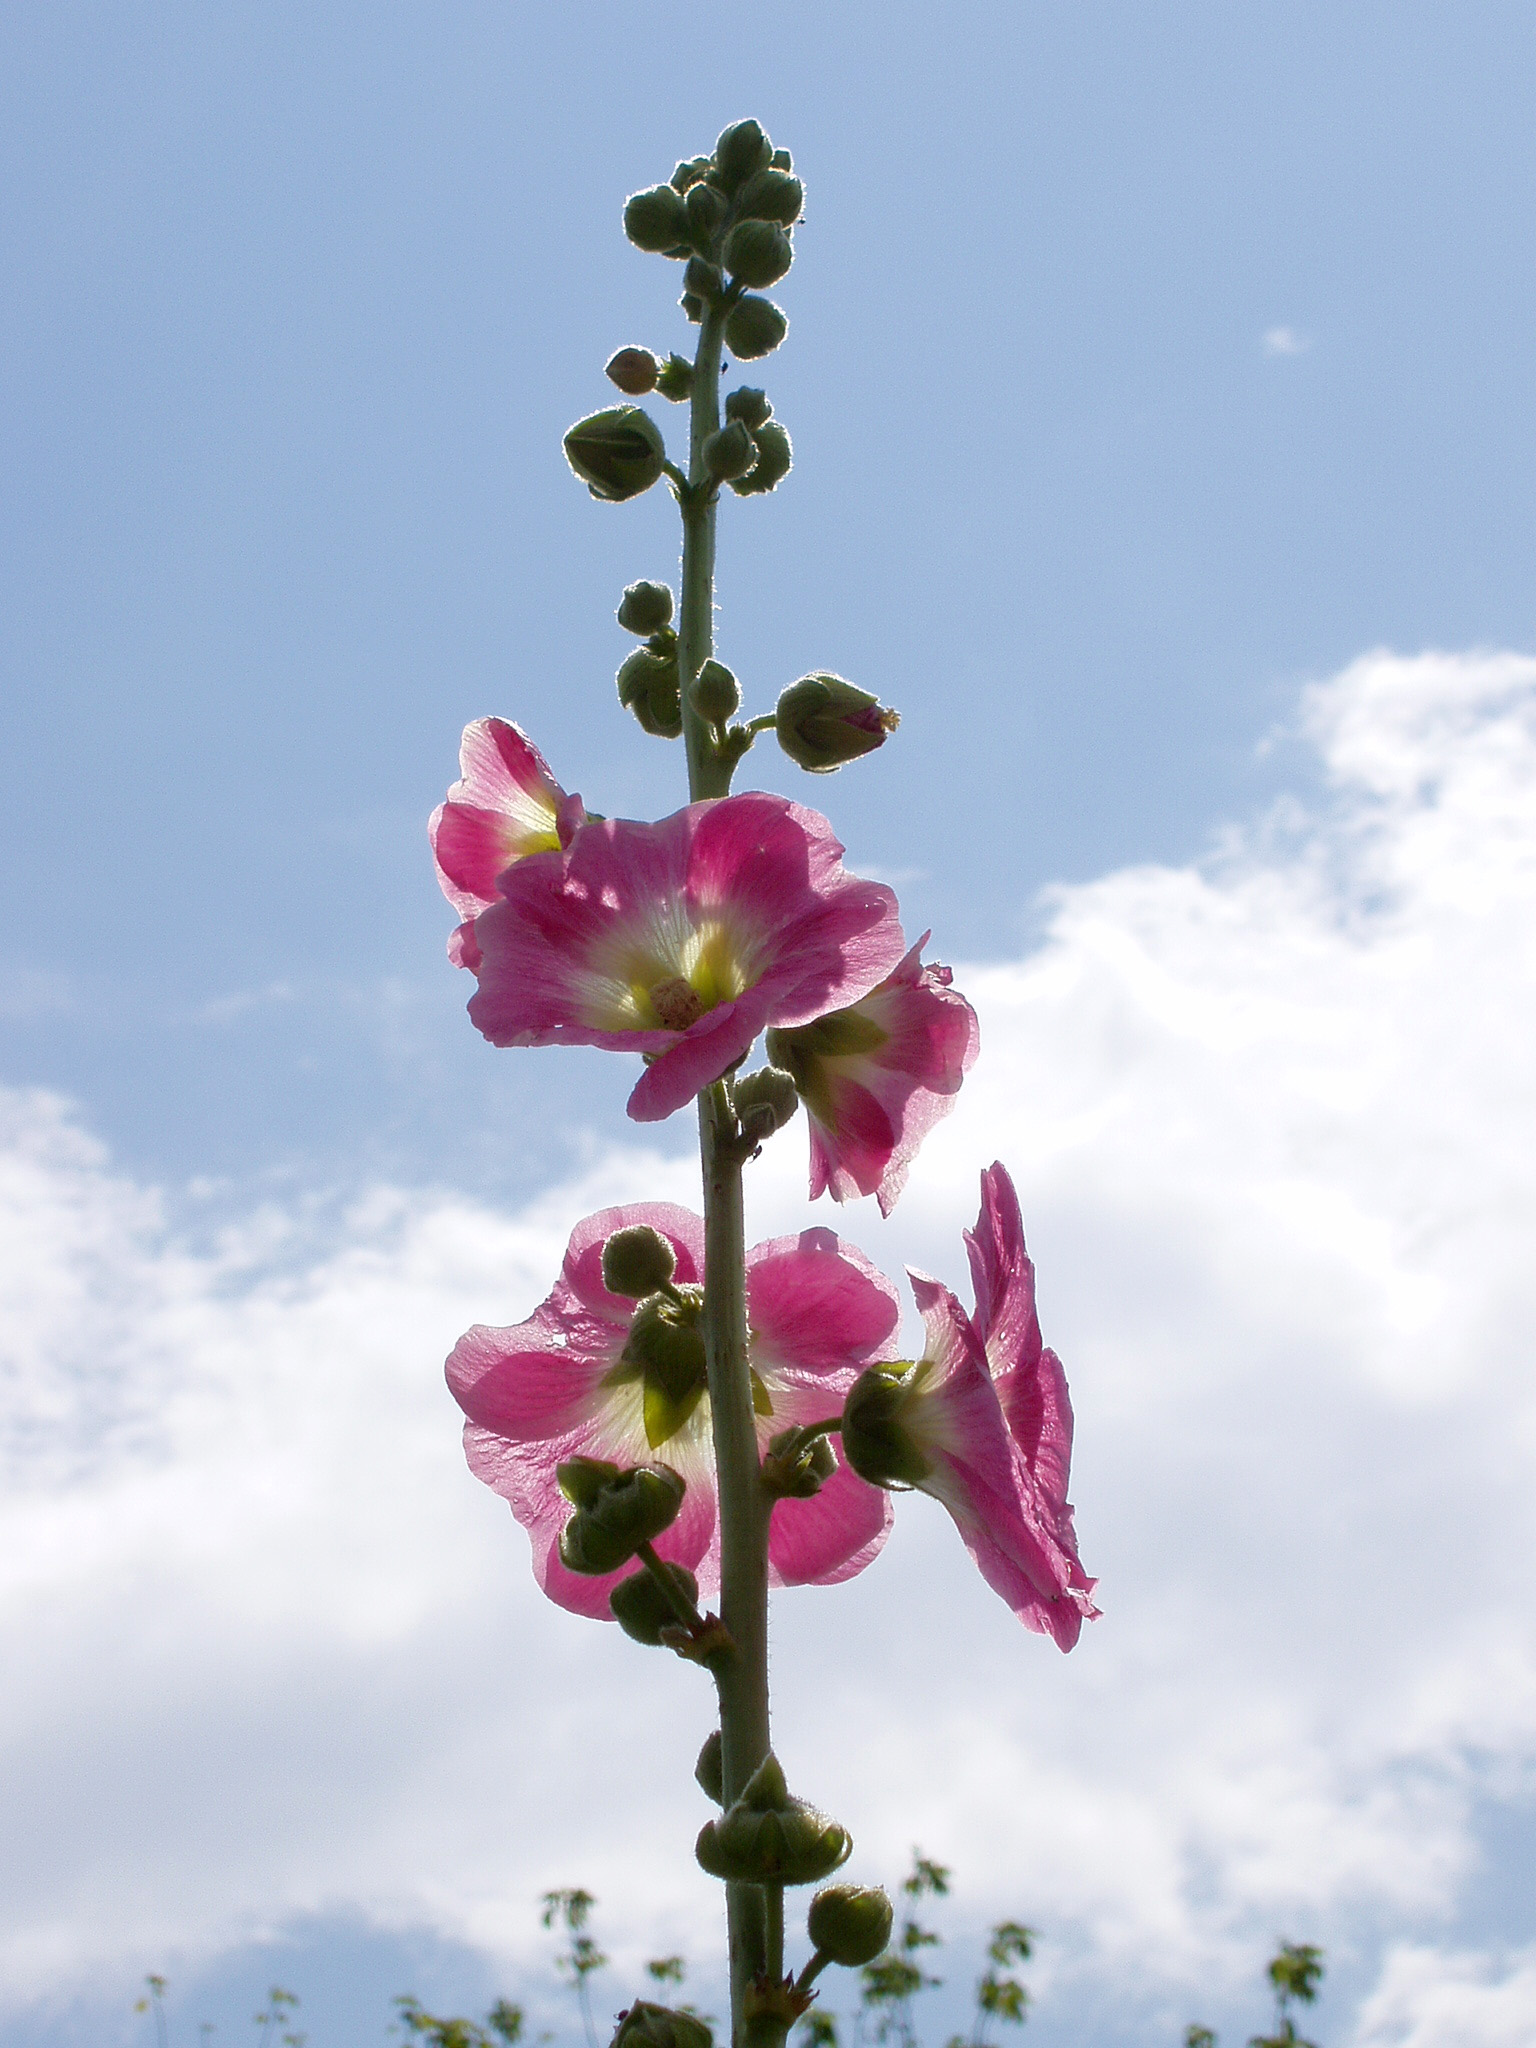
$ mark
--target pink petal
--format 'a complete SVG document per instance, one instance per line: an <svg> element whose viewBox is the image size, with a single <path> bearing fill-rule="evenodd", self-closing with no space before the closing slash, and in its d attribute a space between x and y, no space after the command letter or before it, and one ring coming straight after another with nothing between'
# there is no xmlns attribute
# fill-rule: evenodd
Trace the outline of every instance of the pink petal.
<svg viewBox="0 0 1536 2048"><path fill-rule="evenodd" d="M868 1567L882 1548L895 1518L890 1495L858 1478L839 1458L838 1469L812 1499L781 1499L773 1507L769 1539L770 1574L773 1582L786 1585L840 1583Z"/></svg>
<svg viewBox="0 0 1536 2048"><path fill-rule="evenodd" d="M632 1091L627 1107L629 1116L636 1121L657 1121L666 1118L743 1059L763 1027L766 1004L759 991L754 990L734 1001L719 1005L678 1036L668 1050L651 1060Z"/></svg>
<svg viewBox="0 0 1536 2048"><path fill-rule="evenodd" d="M995 1378L1038 1362L1042 1343L1035 1303L1034 1268L1027 1255L1020 1209L1014 1183L999 1162L981 1175L981 1207L975 1230L964 1232L976 1302L975 1322Z"/></svg>
<svg viewBox="0 0 1536 2048"><path fill-rule="evenodd" d="M894 1355L891 1346L899 1321L899 1299L892 1283L856 1248L825 1229L808 1229L797 1236L765 1242L748 1253L747 1291L754 1363L772 1392L780 1378L820 1381L841 1397L867 1364Z"/></svg>
<svg viewBox="0 0 1536 2048"><path fill-rule="evenodd" d="M568 798L552 777L539 751L520 729L507 721L488 717L466 727L460 747L461 777L428 823L440 885L462 917L471 918L498 898L497 877L515 860L558 844L560 822L576 820L581 800Z"/></svg>
<svg viewBox="0 0 1536 2048"><path fill-rule="evenodd" d="M586 1217L573 1229L562 1266L562 1281L574 1298L594 1315L619 1328L626 1339L635 1305L630 1299L612 1294L603 1284L601 1268L602 1248L608 1237L622 1229L646 1224L669 1241L677 1261L674 1282L679 1285L698 1283L704 1271L704 1236L702 1218L677 1205L666 1203L638 1203L611 1208Z"/></svg>

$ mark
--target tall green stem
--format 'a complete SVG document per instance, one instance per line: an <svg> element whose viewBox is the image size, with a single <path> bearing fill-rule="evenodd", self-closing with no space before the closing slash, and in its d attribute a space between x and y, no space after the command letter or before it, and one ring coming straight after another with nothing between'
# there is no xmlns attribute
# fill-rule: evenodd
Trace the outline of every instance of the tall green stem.
<svg viewBox="0 0 1536 2048"><path fill-rule="evenodd" d="M720 1704L724 1800L728 1806L740 1793L770 1748L767 1643L767 1539L771 1504L761 1484L748 1354L742 1165L737 1126L724 1083L716 1083L698 1097L705 1228L706 1286L703 1316L716 1469L721 1553L721 1617L735 1648L715 1666ZM732 763L719 757L710 728L692 706L690 685L713 650L713 583L717 497L703 465L703 444L718 428L723 313L713 308L704 317L695 362L691 404L689 486L679 494L684 526L678 653L690 795L695 800L728 794ZM770 1940L763 1887L734 1882L727 1887L733 2039L745 2048L745 1993L769 1965Z"/></svg>

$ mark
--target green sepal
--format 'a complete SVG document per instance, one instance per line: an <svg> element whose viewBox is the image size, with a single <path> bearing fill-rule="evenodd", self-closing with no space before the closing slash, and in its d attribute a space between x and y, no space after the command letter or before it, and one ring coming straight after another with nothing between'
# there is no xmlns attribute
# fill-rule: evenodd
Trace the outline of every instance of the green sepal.
<svg viewBox="0 0 1536 2048"><path fill-rule="evenodd" d="M754 434L766 424L772 412L772 407L764 392L759 388L744 386L728 394L723 402L725 418L739 420Z"/></svg>
<svg viewBox="0 0 1536 2048"><path fill-rule="evenodd" d="M785 227L791 226L800 218L803 208L803 188L800 180L787 172L770 166L754 174L743 186L736 199L736 212L739 219L758 219L775 222Z"/></svg>
<svg viewBox="0 0 1536 2048"><path fill-rule="evenodd" d="M770 165L773 153L771 141L756 120L749 118L730 125L718 137L713 154L713 166L723 188L732 193L756 172Z"/></svg>
<svg viewBox="0 0 1536 2048"><path fill-rule="evenodd" d="M610 1610L624 1632L633 1639L648 1646L661 1647L663 1629L678 1626L678 1617L652 1570L646 1567L613 1587L609 1598ZM695 1574L678 1564L664 1562L662 1568L690 1605L697 1605L698 1583Z"/></svg>
<svg viewBox="0 0 1536 2048"><path fill-rule="evenodd" d="M934 1468L903 1420L925 1374L923 1366L900 1362L866 1369L855 1382L845 1402L841 1426L843 1455L859 1476L878 1487L920 1486Z"/></svg>
<svg viewBox="0 0 1536 2048"><path fill-rule="evenodd" d="M604 410L575 423L565 434L563 444L567 460L595 497L610 502L622 502L639 495L656 483L665 465L665 447L658 427L640 407L628 405Z"/></svg>
<svg viewBox="0 0 1536 2048"><path fill-rule="evenodd" d="M656 381L657 394L674 403L683 403L691 397L694 379L693 364L674 352L661 364Z"/></svg>
<svg viewBox="0 0 1536 2048"><path fill-rule="evenodd" d="M742 478L732 481L731 488L739 495L763 494L776 488L792 468L792 444L787 431L778 420L769 420L755 432L757 459L753 467Z"/></svg>

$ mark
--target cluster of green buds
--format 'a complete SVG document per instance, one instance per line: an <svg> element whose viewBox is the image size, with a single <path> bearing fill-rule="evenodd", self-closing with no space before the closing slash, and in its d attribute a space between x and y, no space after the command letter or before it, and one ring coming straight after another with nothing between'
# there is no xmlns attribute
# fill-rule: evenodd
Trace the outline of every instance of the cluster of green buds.
<svg viewBox="0 0 1536 2048"><path fill-rule="evenodd" d="M635 247L684 262L683 311L697 322L711 305L726 309L724 344L738 360L751 360L767 355L783 341L788 323L781 310L761 293L785 277L794 259L791 232L803 210L803 189L787 150L776 150L756 120L739 121L722 132L711 156L679 162L669 182L632 194L624 209L624 230Z"/></svg>
<svg viewBox="0 0 1536 2048"><path fill-rule="evenodd" d="M704 461L712 477L725 482L740 496L756 495L772 491L792 467L792 445L787 430L772 415L772 406L761 388L744 386L728 394L724 402L724 424L704 445Z"/></svg>
<svg viewBox="0 0 1536 2048"><path fill-rule="evenodd" d="M771 1751L750 1779L740 1797L701 1830L696 1843L697 1860L707 1873L728 1881L792 1885L814 1883L830 1875L851 1853L852 1839L845 1827L789 1793L782 1769Z"/></svg>
<svg viewBox="0 0 1536 2048"><path fill-rule="evenodd" d="M586 1575L604 1575L620 1568L674 1522L684 1499L685 1483L675 1470L663 1464L649 1464L625 1470L609 1461L580 1457L559 1464L556 1474L561 1489L576 1511L560 1534L560 1558L569 1570Z"/></svg>
<svg viewBox="0 0 1536 2048"><path fill-rule="evenodd" d="M677 738L683 731L676 634L671 625L675 600L669 585L641 580L626 587L616 615L619 625L644 640L644 645L630 654L618 669L616 683L620 702L635 715L643 730L656 737Z"/></svg>

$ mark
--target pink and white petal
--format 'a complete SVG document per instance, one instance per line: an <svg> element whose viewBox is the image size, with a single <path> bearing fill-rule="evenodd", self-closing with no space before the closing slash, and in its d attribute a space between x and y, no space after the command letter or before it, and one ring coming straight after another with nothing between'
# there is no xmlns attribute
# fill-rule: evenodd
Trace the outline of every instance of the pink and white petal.
<svg viewBox="0 0 1536 2048"><path fill-rule="evenodd" d="M551 849L557 844L551 820L542 833L531 832L505 813L449 800L435 811L428 827L441 888L462 916L473 916L498 898L497 877L523 854Z"/></svg>
<svg viewBox="0 0 1536 2048"><path fill-rule="evenodd" d="M838 1470L811 1499L783 1499L774 1504L769 1535L769 1563L772 1582L785 1585L840 1583L858 1574L876 1558L894 1522L894 1506L890 1494L863 1481L839 1459Z"/></svg>
<svg viewBox="0 0 1536 2048"><path fill-rule="evenodd" d="M758 1245L747 1254L747 1297L754 1363L771 1391L779 1375L849 1385L866 1364L890 1356L899 1321L899 1299L894 1285L859 1249L824 1229L815 1228Z"/></svg>
<svg viewBox="0 0 1536 2048"><path fill-rule="evenodd" d="M829 1062L821 1081L830 1121L814 1114L807 1104L807 1115L814 1128L811 1197L819 1193L814 1145L819 1140L824 1162L822 1184L838 1203L877 1191L888 1165L897 1136L888 1112L869 1089L847 1075L833 1070Z"/></svg>
<svg viewBox="0 0 1536 2048"><path fill-rule="evenodd" d="M446 1363L446 1378L457 1402L473 1423L516 1444L560 1438L592 1424L602 1403L601 1381L622 1348L623 1335L612 1335L604 1350L570 1345L559 1318L546 1304L525 1323L505 1330L475 1325L456 1344Z"/></svg>
<svg viewBox="0 0 1536 2048"><path fill-rule="evenodd" d="M451 799L515 812L530 820L542 815L553 817L564 794L538 748L517 724L494 716L471 722L463 732L460 752L461 782L450 791Z"/></svg>
<svg viewBox="0 0 1536 2048"><path fill-rule="evenodd" d="M760 990L752 989L739 998L716 1006L680 1035L672 1033L672 1044L649 1063L632 1091L627 1107L629 1116L636 1121L661 1121L715 1082L743 1058L763 1027L765 1003Z"/></svg>
<svg viewBox="0 0 1536 2048"><path fill-rule="evenodd" d="M1043 1586L1023 1562L1008 1503L994 1493L978 1475L950 1464L924 1482L923 1490L932 1493L948 1509L968 1551L986 1581L1027 1627L1052 1637L1063 1651L1071 1650L1078 1638L1084 1616L1081 1604L1046 1578Z"/></svg>
<svg viewBox="0 0 1536 2048"><path fill-rule="evenodd" d="M562 1282L592 1315L622 1331L620 1345L627 1336L635 1307L633 1300L612 1294L603 1283L601 1265L603 1244L618 1230L645 1224L670 1242L678 1263L673 1279L681 1286L702 1280L704 1260L703 1219L678 1205L667 1203L639 1203L610 1208L587 1217L573 1228L562 1267Z"/></svg>
<svg viewBox="0 0 1536 2048"><path fill-rule="evenodd" d="M468 919L460 925L450 937L447 948L450 964L478 973L482 957L473 919Z"/></svg>
<svg viewBox="0 0 1536 2048"><path fill-rule="evenodd" d="M1066 1506L1073 1435L1073 1413L1064 1370L1056 1353L1044 1348L1033 1367L1023 1366L1003 1376L997 1386L1007 1424L1048 1506L1054 1511Z"/></svg>

